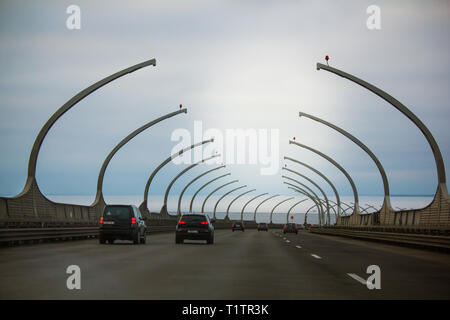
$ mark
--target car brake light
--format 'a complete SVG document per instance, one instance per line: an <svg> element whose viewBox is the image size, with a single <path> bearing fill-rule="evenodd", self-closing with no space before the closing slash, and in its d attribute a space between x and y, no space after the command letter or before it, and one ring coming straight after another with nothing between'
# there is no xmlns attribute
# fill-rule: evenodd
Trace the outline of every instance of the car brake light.
<svg viewBox="0 0 450 320"><path fill-rule="evenodd" d="M299 228L295 225L294 228L297 229Z"/></svg>
<svg viewBox="0 0 450 320"><path fill-rule="evenodd" d="M100 217L100 224L103 224L103 217Z"/></svg>
<svg viewBox="0 0 450 320"><path fill-rule="evenodd" d="M136 222L136 218L134 217L132 217L131 222L131 224L135 224Z"/></svg>
<svg viewBox="0 0 450 320"><path fill-rule="evenodd" d="M201 224L204 225L208 225L208 221L202 221Z"/></svg>
<svg viewBox="0 0 450 320"><path fill-rule="evenodd" d="M284 229L287 229L287 226L285 224Z"/></svg>
<svg viewBox="0 0 450 320"><path fill-rule="evenodd" d="M177 223L180 224L186 224L186 222L181 220Z"/></svg>

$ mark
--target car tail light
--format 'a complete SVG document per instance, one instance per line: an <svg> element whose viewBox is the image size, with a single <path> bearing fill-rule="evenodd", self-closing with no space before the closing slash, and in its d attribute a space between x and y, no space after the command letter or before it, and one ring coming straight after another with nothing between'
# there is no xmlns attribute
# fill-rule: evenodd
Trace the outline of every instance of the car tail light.
<svg viewBox="0 0 450 320"><path fill-rule="evenodd" d="M260 226L260 224L258 224L258 229Z"/></svg>
<svg viewBox="0 0 450 320"><path fill-rule="evenodd" d="M103 224L103 217L100 217L100 224Z"/></svg>
<svg viewBox="0 0 450 320"><path fill-rule="evenodd" d="M204 225L208 225L208 221L202 221L201 224Z"/></svg>
<svg viewBox="0 0 450 320"><path fill-rule="evenodd" d="M131 219L131 224L136 224L136 219L137 218L133 217Z"/></svg>
<svg viewBox="0 0 450 320"><path fill-rule="evenodd" d="M294 228L297 230L298 228L295 224Z"/></svg>
<svg viewBox="0 0 450 320"><path fill-rule="evenodd" d="M235 224L232 224L232 227L235 227Z"/></svg>
<svg viewBox="0 0 450 320"><path fill-rule="evenodd" d="M285 224L284 229L287 229L287 226Z"/></svg>
<svg viewBox="0 0 450 320"><path fill-rule="evenodd" d="M186 224L186 222L181 220L177 223L180 224Z"/></svg>

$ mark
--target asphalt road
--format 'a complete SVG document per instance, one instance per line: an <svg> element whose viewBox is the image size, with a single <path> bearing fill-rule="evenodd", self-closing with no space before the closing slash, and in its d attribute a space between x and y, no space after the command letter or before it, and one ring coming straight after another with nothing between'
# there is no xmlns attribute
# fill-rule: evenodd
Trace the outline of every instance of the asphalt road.
<svg viewBox="0 0 450 320"><path fill-rule="evenodd" d="M97 240L88 240L30 245L6 248L0 248L0 299L450 299L450 255L444 254L306 233L281 235L279 231L259 232L250 229L245 232L232 232L228 230L216 230L215 245L209 245L194 241L179 245L174 244L174 234L157 234L148 236L146 245L133 245L125 240L112 245L99 245ZM350 273L365 279L369 276L365 270L370 265L378 265L381 270L381 290L370 290L362 283L347 275ZM66 268L70 265L78 265L81 270L81 290L68 290L66 286Z"/></svg>

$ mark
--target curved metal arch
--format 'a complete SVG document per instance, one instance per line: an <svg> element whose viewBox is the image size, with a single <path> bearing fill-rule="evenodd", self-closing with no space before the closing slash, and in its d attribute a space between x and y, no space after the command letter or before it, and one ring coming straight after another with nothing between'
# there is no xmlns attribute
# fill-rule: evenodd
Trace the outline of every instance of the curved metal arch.
<svg viewBox="0 0 450 320"><path fill-rule="evenodd" d="M292 184L284 182L286 184L291 185L288 188L300 193L306 196L312 200L317 208L318 212L319 220L319 224L320 222L320 216L321 206L320 206L315 198L303 189L296 186ZM305 216L304 224L306 224L307 220L307 213Z"/></svg>
<svg viewBox="0 0 450 320"><path fill-rule="evenodd" d="M337 221L337 212L335 208L333 207L338 205L330 205L330 207L333 211L335 215L336 223ZM324 205L326 204L325 200L319 198L319 199ZM329 202L331 202L330 199Z"/></svg>
<svg viewBox="0 0 450 320"><path fill-rule="evenodd" d="M132 139L142 132L154 125L164 120L172 117L181 113L187 113L187 109L180 109L180 110L167 114L154 120L149 122L135 130L128 135L117 144L111 151L105 159L99 172L97 184L97 189L96 196L92 205L90 206L94 206L103 200L103 184L104 176L106 169L113 157L119 150L121 148Z"/></svg>
<svg viewBox="0 0 450 320"><path fill-rule="evenodd" d="M168 196L171 189L171 188L178 178L191 169L198 165L214 158L220 156L220 154L217 154L212 156L205 159L203 159L189 166L183 170L171 181L166 190L164 198L164 203L162 208L161 209L161 214L168 214L167 207Z"/></svg>
<svg viewBox="0 0 450 320"><path fill-rule="evenodd" d="M316 193L310 188L304 184L292 178L285 176L283 176L281 177L292 181L295 182L300 185L307 189L308 191L312 193L312 195L318 199L320 199ZM323 203L319 201L319 204L321 208L321 215L320 219L323 224L324 222L324 210L322 204Z"/></svg>
<svg viewBox="0 0 450 320"><path fill-rule="evenodd" d="M244 205L241 211L241 221L243 221L243 217L244 211L248 204L253 201L260 197L269 194L267 193L268 192L264 193L258 195L251 199L246 203Z"/></svg>
<svg viewBox="0 0 450 320"><path fill-rule="evenodd" d="M367 82L352 75L335 68L318 63L317 64L317 71L322 69L330 72L347 79L363 87L382 98L397 109L414 123L424 135L432 150L436 165L438 180L438 188L441 187L448 198L448 192L446 184L446 178L445 167L441 153L438 144L429 130L421 120L403 104L393 97L384 91Z"/></svg>
<svg viewBox="0 0 450 320"><path fill-rule="evenodd" d="M343 211L343 214L344 216L347 211L348 210L353 208L351 207L348 208Z"/></svg>
<svg viewBox="0 0 450 320"><path fill-rule="evenodd" d="M368 215L369 213L367 210L371 207L367 207L365 208L361 207L362 211L361 209L361 213L366 212Z"/></svg>
<svg viewBox="0 0 450 320"><path fill-rule="evenodd" d="M256 191L256 189L252 189L250 190L240 194L231 201L227 208L226 215L227 216L229 215L229 211L232 204L241 197L251 192ZM242 217L241 220L242 222Z"/></svg>
<svg viewBox="0 0 450 320"><path fill-rule="evenodd" d="M341 205L344 205L348 207L353 208L353 207L344 202L341 201L340 204ZM331 200L328 201L330 202L336 206L338 206L339 204ZM342 206L340 206L340 209L343 210Z"/></svg>
<svg viewBox="0 0 450 320"><path fill-rule="evenodd" d="M47 121L38 133L29 156L27 180L22 192L15 197L18 197L25 193L30 189L33 182L37 184L35 175L36 175L37 158L42 144L47 134L56 121L64 114L80 101L95 91L109 83L125 75L151 65L156 66L156 59L151 59L135 65L122 70L102 79L99 81L84 89L74 96L58 109Z"/></svg>
<svg viewBox="0 0 450 320"><path fill-rule="evenodd" d="M290 213L293 209L295 207L299 204L303 202L308 200L308 198L304 199L303 199L297 202L289 208L289 209L286 216L286 223L290 222L289 221L289 219L288 218Z"/></svg>
<svg viewBox="0 0 450 320"><path fill-rule="evenodd" d="M318 203L316 199L319 199L316 194L312 195L302 188L299 187L293 184L286 182L282 182L292 187L294 187L290 189L292 189L307 196L308 197L316 204L317 204L318 208L319 219L319 223L322 223L321 218L321 214L323 217L323 208L320 201Z"/></svg>
<svg viewBox="0 0 450 320"><path fill-rule="evenodd" d="M279 206L285 202L286 202L290 200L294 199L294 197L290 197L290 198L283 200L276 204L271 211L270 216L269 223L272 223L272 218L274 210Z"/></svg>
<svg viewBox="0 0 450 320"><path fill-rule="evenodd" d="M307 180L317 188L322 194L323 195L326 202L327 210L327 220L329 225L330 223L330 206L328 200L328 198L323 190L318 184L308 177L294 170L285 167L281 168L290 172L298 175L301 177L302 177Z"/></svg>
<svg viewBox="0 0 450 320"><path fill-rule="evenodd" d="M304 219L304 223L306 226L307 222L307 216L309 212L312 208L316 207L316 205L311 206L307 211L306 211Z"/></svg>
<svg viewBox="0 0 450 320"><path fill-rule="evenodd" d="M209 143L214 141L213 137L212 139L205 140L201 142L193 144L173 154L162 162L151 174L147 181L144 191L144 197L143 201L139 207L142 211L147 211L147 208L149 193L150 186L154 178L161 168L163 167L175 158L182 155L187 151L204 144Z"/></svg>
<svg viewBox="0 0 450 320"><path fill-rule="evenodd" d="M180 194L177 207L177 215L179 216L181 213L181 204L182 198L184 194L188 187L194 183L196 181L207 174L216 170L218 170L225 167L225 165L221 165L221 166L211 169L199 175L192 180L185 186Z"/></svg>
<svg viewBox="0 0 450 320"><path fill-rule="evenodd" d="M213 216L214 220L216 217L216 210L218 205L220 201L228 195L237 190L247 187L247 185L243 185L243 186L238 187L229 191L220 197L216 203L214 207ZM228 216L228 212L227 214L224 219L225 220Z"/></svg>
<svg viewBox="0 0 450 320"><path fill-rule="evenodd" d="M213 194L217 191L224 187L233 183L235 183L239 181L240 180L234 180L232 181L222 185L215 189L209 194L208 195L205 199L202 205L202 208L201 213L204 213L204 209L206 202L211 196Z"/></svg>
<svg viewBox="0 0 450 320"><path fill-rule="evenodd" d="M377 212L381 210L381 209L382 208L378 209L375 207L371 205L367 204L365 205L373 209Z"/></svg>
<svg viewBox="0 0 450 320"><path fill-rule="evenodd" d="M253 219L256 223L256 214L259 207L264 203L274 198L279 196L277 193L276 195L270 196L270 197L265 199L260 203L259 203L255 209L254 213L254 217Z"/></svg>
<svg viewBox="0 0 450 320"><path fill-rule="evenodd" d="M192 213L192 209L194 200L198 193L204 188L208 185L212 183L217 180L227 176L230 176L231 174L232 173L228 173L223 175L222 175L218 177L212 179L200 187L194 194L191 200L189 209L189 213Z"/></svg>
<svg viewBox="0 0 450 320"><path fill-rule="evenodd" d="M366 212L366 214L370 214L367 212L367 209L370 207L363 208L361 205L359 206L361 215L363 212Z"/></svg>
<svg viewBox="0 0 450 320"><path fill-rule="evenodd" d="M323 124L337 131L348 138L366 152L374 162L378 169L382 179L384 190L384 204L388 210L393 211L390 201L390 195L389 184L387 176L385 171L380 161L370 149L363 143L358 139L351 134L339 127L335 125L317 117L301 112L299 112L299 117L303 116Z"/></svg>
<svg viewBox="0 0 450 320"><path fill-rule="evenodd" d="M324 158L330 162L340 170L346 177L351 185L353 191L355 204L353 214L355 214L359 213L359 209L357 205L355 205L359 203L359 199L357 189L352 178L342 166L330 157L319 151L308 146L298 143L294 141L290 140L288 143L293 144L311 151L319 155Z"/></svg>
<svg viewBox="0 0 450 320"><path fill-rule="evenodd" d="M286 157L285 155L284 159L287 160L289 160L296 163L304 166L317 174L323 178L331 187L332 188L335 195L336 199L338 203L338 211L337 213L339 218L340 214L340 198L338 193L337 190L333 184L323 173L316 169L312 167L307 164L297 160L290 157Z"/></svg>

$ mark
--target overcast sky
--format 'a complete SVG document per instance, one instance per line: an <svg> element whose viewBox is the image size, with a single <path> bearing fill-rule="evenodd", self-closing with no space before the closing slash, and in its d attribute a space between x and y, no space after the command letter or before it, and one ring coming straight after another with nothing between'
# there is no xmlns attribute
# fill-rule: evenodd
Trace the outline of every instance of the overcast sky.
<svg viewBox="0 0 450 320"><path fill-rule="evenodd" d="M352 175L360 194L382 196L383 186L377 168L367 154L346 138L321 124L298 116L298 111L310 113L340 126L360 139L378 156L388 175L392 194L413 195L433 195L437 185L436 165L430 148L421 132L401 113L367 90L328 72L316 70L316 62L325 63L324 56L330 55L330 65L355 75L385 90L402 102L427 125L439 145L446 165L450 161L449 90L450 9L449 1L129 1L1 1L0 9L0 195L9 196L19 193L24 185L29 154L35 138L45 121L65 102L85 87L119 70L151 58L156 58L158 66L145 68L115 81L86 98L57 121L44 141L38 159L37 182L45 195L89 195L94 197L98 172L105 157L122 138L146 122L178 109L180 103L189 111L158 124L138 136L118 152L109 165L104 182L104 193L110 195L142 195L147 178L155 167L166 158L177 143L169 138L178 127L193 130L194 121L202 121L203 130L214 128L224 133L229 129L278 129L280 149L277 157L281 168L284 156L294 157L323 171L343 195L352 195L351 187L344 175L329 163L309 151L287 144L290 138L322 151L340 163ZM230 165L223 172L231 172L231 178L260 192L293 194L282 182L280 169L276 175L260 175L261 165ZM151 194L163 194L170 180L187 165L168 164L158 175L151 188ZM68 30L66 7L76 3L81 9L81 30ZM366 8L373 3L381 8L381 30L368 30ZM178 194L187 182L211 166L197 166L178 180L172 190ZM293 169L314 178L330 196L333 190L319 177L301 166L289 165ZM196 192L193 186L186 194Z"/></svg>

